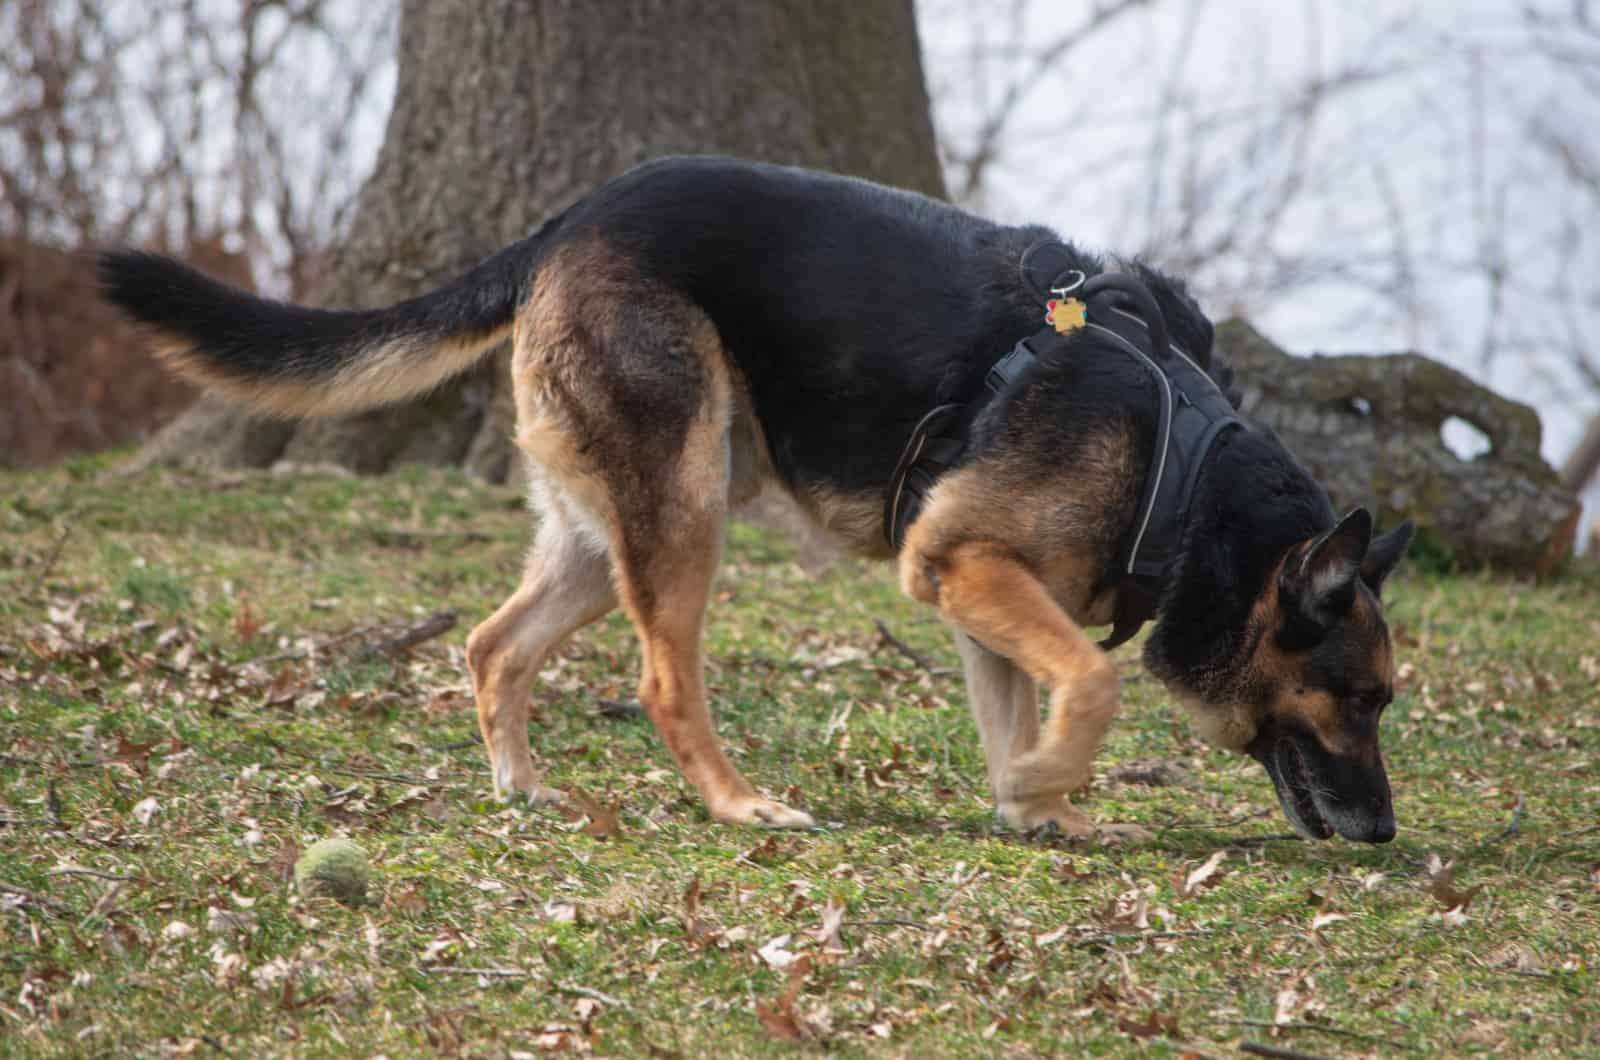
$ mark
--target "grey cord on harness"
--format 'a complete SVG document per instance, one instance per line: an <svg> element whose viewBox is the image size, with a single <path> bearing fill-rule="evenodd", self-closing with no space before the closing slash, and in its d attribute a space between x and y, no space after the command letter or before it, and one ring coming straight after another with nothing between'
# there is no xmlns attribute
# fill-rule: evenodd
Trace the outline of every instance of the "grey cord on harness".
<svg viewBox="0 0 1600 1060"><path fill-rule="evenodd" d="M1072 288L1063 288L1056 282L1076 268L1063 269L1041 284L1039 267L1029 268L1030 260L1052 251L1070 263L1072 253L1060 244L1046 243L1030 248L1021 261L1025 286L1043 303L1041 286L1053 293L1070 290L1088 305L1087 326L1140 364L1154 378L1160 405L1153 460L1148 468L1132 535L1119 562L1115 627L1101 646L1109 650L1131 638L1156 612L1161 593L1178 559L1196 479L1215 443L1230 429L1244 426L1223 393L1187 352L1169 342L1165 319L1153 295L1136 276L1113 272L1085 279L1080 271ZM1017 382L1040 359L1063 348L1069 340L1050 326L1018 343L988 371L982 393L969 403L940 405L922 418L905 446L886 494L883 527L886 539L897 552L930 491L941 476L958 465L965 452L968 432L980 409Z"/></svg>

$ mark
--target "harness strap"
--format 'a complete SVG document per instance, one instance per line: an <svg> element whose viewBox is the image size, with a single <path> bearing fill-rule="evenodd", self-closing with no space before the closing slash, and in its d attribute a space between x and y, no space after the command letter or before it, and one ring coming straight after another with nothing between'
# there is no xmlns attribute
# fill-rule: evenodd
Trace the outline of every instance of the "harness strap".
<svg viewBox="0 0 1600 1060"><path fill-rule="evenodd" d="M983 394L969 404L952 403L936 406L917 423L899 459L891 480L883 515L883 534L895 551L900 548L906 531L939 477L956 466L967 447L967 433L978 412L991 400L1016 382L1039 359L1028 344L1040 338L1036 336L1021 341L990 368L985 377Z"/></svg>
<svg viewBox="0 0 1600 1060"><path fill-rule="evenodd" d="M1038 299L1070 290L1089 305L1088 325L1145 368L1156 384L1159 404L1157 435L1132 533L1116 574L1117 600L1112 633L1099 645L1109 651L1131 638L1158 610L1161 593L1178 560L1199 471L1224 432L1243 425L1220 390L1185 351L1169 342L1164 317L1149 290L1136 277L1113 273L1087 278L1071 264L1075 257L1061 244L1045 243L1029 248L1020 263L1024 286ZM987 403L1015 385L1043 357L1063 347L1067 340L1052 326L1018 342L985 375L983 392L966 404L952 403L935 407L917 423L899 459L887 494L883 520L884 536L896 551L938 479L961 462L966 452L970 427Z"/></svg>

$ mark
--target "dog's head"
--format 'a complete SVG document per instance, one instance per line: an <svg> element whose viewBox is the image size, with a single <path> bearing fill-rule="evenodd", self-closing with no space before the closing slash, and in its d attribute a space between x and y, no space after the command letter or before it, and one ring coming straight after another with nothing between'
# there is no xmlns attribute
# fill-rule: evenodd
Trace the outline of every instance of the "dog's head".
<svg viewBox="0 0 1600 1060"><path fill-rule="evenodd" d="M1330 530L1288 548L1253 604L1238 654L1227 665L1194 679L1168 674L1168 682L1208 742L1256 757L1272 778L1283 811L1298 832L1322 840L1336 833L1354 841L1387 842L1395 835L1395 817L1379 742L1379 718L1393 695L1394 668L1390 637L1380 603L1381 586L1409 545L1414 530L1410 522L1373 539L1371 515L1357 508Z"/></svg>

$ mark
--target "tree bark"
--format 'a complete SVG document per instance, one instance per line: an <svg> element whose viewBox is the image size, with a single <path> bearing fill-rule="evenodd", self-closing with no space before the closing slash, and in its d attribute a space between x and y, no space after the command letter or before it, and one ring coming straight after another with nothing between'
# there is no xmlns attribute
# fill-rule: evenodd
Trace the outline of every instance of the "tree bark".
<svg viewBox="0 0 1600 1060"><path fill-rule="evenodd" d="M664 154L710 152L823 168L937 195L943 194L911 0L764 0L756 4L718 0L632 0L624 5L548 0L403 0L397 93L375 171L360 195L349 236L328 258L307 292L311 304L363 307L387 304L440 284L633 164ZM479 476L501 482L514 470L505 350L454 384L418 402L343 418L290 424L257 420L216 399L204 399L162 432L140 456L140 464L195 460L228 466L263 466L279 460L335 464L371 473L405 462L465 466Z"/></svg>
<svg viewBox="0 0 1600 1060"><path fill-rule="evenodd" d="M1581 493L1587 489L1600 467L1600 413L1590 419L1582 437L1563 463L1560 474L1563 485L1575 493Z"/></svg>

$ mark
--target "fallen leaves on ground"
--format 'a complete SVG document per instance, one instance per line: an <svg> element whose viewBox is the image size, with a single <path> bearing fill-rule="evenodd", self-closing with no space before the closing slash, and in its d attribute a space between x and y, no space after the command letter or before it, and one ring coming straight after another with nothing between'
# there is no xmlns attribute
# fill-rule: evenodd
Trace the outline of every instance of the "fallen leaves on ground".
<svg viewBox="0 0 1600 1060"><path fill-rule="evenodd" d="M1454 862L1444 862L1437 853L1430 852L1425 860L1423 886L1427 893L1434 898L1446 915L1454 913L1464 916L1466 910L1474 898L1482 889L1481 883L1464 889L1457 885L1454 876Z"/></svg>
<svg viewBox="0 0 1600 1060"><path fill-rule="evenodd" d="M1218 850L1211 855L1201 864L1187 873L1177 877L1174 882L1174 889L1180 897L1193 897L1220 883L1223 874L1219 869L1228 852L1224 850Z"/></svg>
<svg viewBox="0 0 1600 1060"><path fill-rule="evenodd" d="M776 997L769 1001L757 1000L754 1007L760 1023L772 1037L789 1042L801 1042L817 1040L821 1036L822 1028L805 1017L795 1006L811 969L810 957L802 957L788 965L786 988Z"/></svg>

